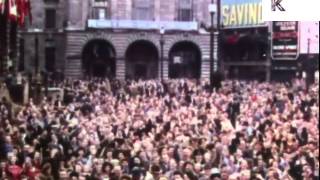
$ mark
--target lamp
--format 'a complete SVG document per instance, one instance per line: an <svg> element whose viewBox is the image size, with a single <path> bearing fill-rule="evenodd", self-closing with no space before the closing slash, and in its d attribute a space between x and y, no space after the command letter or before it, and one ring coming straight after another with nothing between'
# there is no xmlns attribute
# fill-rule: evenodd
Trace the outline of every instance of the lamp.
<svg viewBox="0 0 320 180"><path fill-rule="evenodd" d="M217 69L213 67L215 66L214 59L214 26L214 16L217 10L217 7L215 3L214 5L214 0L211 0L211 2L208 6L208 10L210 14L211 20L210 29L209 27L210 37L210 79L211 89L212 89L214 85L213 85L214 80L213 76L214 74L214 70Z"/></svg>
<svg viewBox="0 0 320 180"><path fill-rule="evenodd" d="M217 6L213 1L213 0L212 1L208 6L209 13L214 14L217 12Z"/></svg>
<svg viewBox="0 0 320 180"><path fill-rule="evenodd" d="M165 34L165 27L163 25L160 29L160 34L163 35Z"/></svg>

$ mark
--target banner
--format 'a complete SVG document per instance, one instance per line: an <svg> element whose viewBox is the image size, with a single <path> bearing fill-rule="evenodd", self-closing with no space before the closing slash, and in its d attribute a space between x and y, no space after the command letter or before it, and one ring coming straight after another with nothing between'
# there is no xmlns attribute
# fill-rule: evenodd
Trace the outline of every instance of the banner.
<svg viewBox="0 0 320 180"><path fill-rule="evenodd" d="M16 21L18 17L17 4L16 0L9 0L9 16L11 20Z"/></svg>
<svg viewBox="0 0 320 180"><path fill-rule="evenodd" d="M12 21L17 22L20 26L24 26L26 17L29 16L29 20L31 24L32 23L31 4L30 0L0 0L0 14L4 14L5 12L6 11L8 15L8 19L9 19Z"/></svg>
<svg viewBox="0 0 320 180"><path fill-rule="evenodd" d="M5 0L0 0L0 14L4 14L5 6Z"/></svg>
<svg viewBox="0 0 320 180"><path fill-rule="evenodd" d="M32 23L31 6L31 4L30 0L17 0L17 11L19 12L18 17L18 22L20 26L24 26L25 22L26 15L27 16L29 16L29 20L31 24Z"/></svg>
<svg viewBox="0 0 320 180"><path fill-rule="evenodd" d="M262 19L262 1L260 0L222 0L221 3L221 11L222 15L221 16L224 28L233 28L246 27L267 26L267 25Z"/></svg>
<svg viewBox="0 0 320 180"><path fill-rule="evenodd" d="M272 59L277 60L295 60L298 58L299 54L299 39L298 32L299 23L295 21L279 21L277 22L272 22L272 44L271 53Z"/></svg>
<svg viewBox="0 0 320 180"><path fill-rule="evenodd" d="M161 30L159 29L164 28L167 30L174 30L193 31L197 31L199 26L197 21L190 22L172 21L157 21L159 22L153 21L133 20L116 20L96 19L89 19L88 22L88 27L91 28L100 28L105 29L103 28L124 29L131 29L152 30Z"/></svg>

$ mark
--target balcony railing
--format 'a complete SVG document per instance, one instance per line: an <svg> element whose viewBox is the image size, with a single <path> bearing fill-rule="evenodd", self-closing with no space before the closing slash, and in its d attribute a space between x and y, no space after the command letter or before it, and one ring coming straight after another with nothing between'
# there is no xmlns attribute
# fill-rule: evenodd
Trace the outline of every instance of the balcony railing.
<svg viewBox="0 0 320 180"><path fill-rule="evenodd" d="M158 30L163 27L167 30L190 31L197 31L199 26L197 22L190 22L170 21L152 21L132 20L116 20L96 19L89 19L88 22L88 28L105 29L127 29L148 30Z"/></svg>

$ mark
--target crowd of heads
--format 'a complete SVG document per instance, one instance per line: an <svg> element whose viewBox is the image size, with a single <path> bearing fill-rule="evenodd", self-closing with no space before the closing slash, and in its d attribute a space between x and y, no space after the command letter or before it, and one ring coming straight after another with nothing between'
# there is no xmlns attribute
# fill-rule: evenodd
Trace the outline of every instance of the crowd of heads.
<svg viewBox="0 0 320 180"><path fill-rule="evenodd" d="M318 84L313 84L307 92L299 81L287 83L263 83L239 81L225 81L220 90L212 90L207 81L177 80L159 81L155 80L141 81L76 80L63 82L60 86L65 90L64 96L56 98L47 97L37 106L32 99L13 118L9 118L8 101L2 100L0 104L0 156L1 160L0 179L56 180L61 179L108 180L208 180L212 179L235 180L264 179L277 180L304 179L309 180L319 178L319 105Z"/></svg>

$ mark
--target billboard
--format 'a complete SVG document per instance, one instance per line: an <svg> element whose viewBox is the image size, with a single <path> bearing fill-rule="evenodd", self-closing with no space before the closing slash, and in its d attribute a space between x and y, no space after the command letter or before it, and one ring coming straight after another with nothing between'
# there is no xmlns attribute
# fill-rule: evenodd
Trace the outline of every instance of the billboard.
<svg viewBox="0 0 320 180"><path fill-rule="evenodd" d="M248 27L267 26L267 22L266 24L262 19L262 0L222 0L221 3L221 21L223 24L224 28L235 28Z"/></svg>
<svg viewBox="0 0 320 180"><path fill-rule="evenodd" d="M300 53L303 54L319 54L319 22L317 21L311 22L303 21L305 22L300 22Z"/></svg>
<svg viewBox="0 0 320 180"><path fill-rule="evenodd" d="M275 21L277 22L272 22L272 38L271 53L272 59L277 60L297 60L297 59L299 55L299 23L296 21Z"/></svg>

